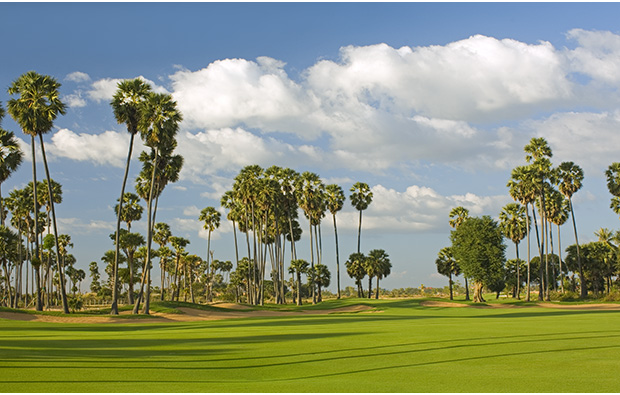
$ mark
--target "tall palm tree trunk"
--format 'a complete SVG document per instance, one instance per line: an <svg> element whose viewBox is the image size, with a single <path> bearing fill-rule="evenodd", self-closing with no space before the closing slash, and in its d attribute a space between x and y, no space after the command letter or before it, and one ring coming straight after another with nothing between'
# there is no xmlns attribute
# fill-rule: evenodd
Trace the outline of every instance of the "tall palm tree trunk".
<svg viewBox="0 0 620 395"><path fill-rule="evenodd" d="M120 249L120 239L121 217L124 193L128 176L134 141L135 134L131 133L125 171L122 185L117 218L115 249L115 257L113 269L113 285L112 296L111 315L118 315L118 268Z"/></svg>
<svg viewBox="0 0 620 395"><path fill-rule="evenodd" d="M34 218L34 230L33 230L35 242L35 252L33 255L35 259L41 262L39 249L39 243L37 235L38 229L38 210L37 191L36 168L35 141L34 135L31 135L31 144L33 163L32 161L33 177L33 190L34 212L33 216ZM35 267L35 271L37 275L36 288L36 311L42 311L42 303L41 298L40 285L38 279L38 265L32 265Z"/></svg>
<svg viewBox="0 0 620 395"><path fill-rule="evenodd" d="M519 243L515 243L516 254L517 264L517 275L516 294L516 298L520 300L520 266L519 249L518 247Z"/></svg>
<svg viewBox="0 0 620 395"><path fill-rule="evenodd" d="M337 270L337 299L341 298L340 284L340 280L339 259L339 252L338 237L337 232L336 217L334 213L333 216L333 220L335 235L336 258Z"/></svg>
<svg viewBox="0 0 620 395"><path fill-rule="evenodd" d="M361 235L362 217L362 210L359 210L359 216L358 235L357 251L358 255L360 253L361 241Z"/></svg>
<svg viewBox="0 0 620 395"><path fill-rule="evenodd" d="M50 173L47 161L42 134L39 134L41 149L47 181L49 199L51 211L52 222L54 233L56 251L58 256L60 256L60 251L58 239L57 223L56 219L55 210ZM68 302L67 299L65 285L65 281L63 269L59 259L57 259L57 269L59 277L59 285L64 313L69 314Z"/></svg>
<svg viewBox="0 0 620 395"><path fill-rule="evenodd" d="M530 302L530 282L531 278L530 263L531 258L530 253L530 235L529 212L528 205L526 202L526 224L527 246L527 286L526 301Z"/></svg>
<svg viewBox="0 0 620 395"><path fill-rule="evenodd" d="M581 286L580 292L580 296L582 299L587 297L587 287L585 282L585 278L583 272L580 253L580 247L579 243L574 212L573 210L572 199L569 198L569 203L571 214L572 219L575 238L577 249L577 259Z"/></svg>
<svg viewBox="0 0 620 395"><path fill-rule="evenodd" d="M557 225L558 233L558 249L560 280L560 287L561 293L564 293L564 286L563 282L564 276L563 278L562 263L562 257L561 240L560 229L560 225Z"/></svg>

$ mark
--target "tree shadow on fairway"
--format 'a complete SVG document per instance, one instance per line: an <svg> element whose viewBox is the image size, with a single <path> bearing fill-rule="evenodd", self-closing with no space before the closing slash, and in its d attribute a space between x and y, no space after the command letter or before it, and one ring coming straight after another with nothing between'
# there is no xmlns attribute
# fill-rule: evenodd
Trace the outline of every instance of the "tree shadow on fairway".
<svg viewBox="0 0 620 395"><path fill-rule="evenodd" d="M58 362L67 362L66 357L70 357L82 362L99 363L106 359L113 360L127 358L136 359L155 358L158 363L167 361L161 358L164 355L174 355L176 358L167 362L178 362L181 356L198 356L222 354L240 350L229 346L237 344L259 344L273 342L292 342L300 340L320 339L351 336L353 333L306 333L286 334L254 335L227 337L169 338L144 339L136 338L119 338L111 339L107 338L93 337L86 340L66 339L13 338L5 340L0 338L0 349L4 350L0 361L14 360L9 356L12 351L15 355L15 361L34 361L41 360L50 361L50 358L58 358ZM91 358L96 355L96 359Z"/></svg>

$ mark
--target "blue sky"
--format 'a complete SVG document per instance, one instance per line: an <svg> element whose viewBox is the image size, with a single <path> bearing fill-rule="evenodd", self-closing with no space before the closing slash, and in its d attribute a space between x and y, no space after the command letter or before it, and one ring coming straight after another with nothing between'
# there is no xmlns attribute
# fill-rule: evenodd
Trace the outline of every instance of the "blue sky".
<svg viewBox="0 0 620 395"><path fill-rule="evenodd" d="M617 28L618 3L266 3L0 3L0 30L3 58L0 70L0 102L7 104L6 86L29 69L58 78L69 109L46 139L52 176L64 185L64 201L57 209L61 232L71 234L79 267L86 269L90 261L97 261L113 245L108 237L114 227L113 205L119 195L128 138L124 125L117 125L108 104L117 80L142 76L159 91L172 93L185 117L179 137L179 150L187 160L180 181L163 192L158 219L169 222L175 235L191 238L190 252L205 256L206 236L197 220L200 208L219 205L219 196L230 187L239 169L248 164L276 165L317 172L328 182L339 182L346 190L356 181L368 182L376 196L364 219L362 249L384 248L391 256L394 273L381 284L386 288L445 285L447 281L434 272L437 251L449 243L448 211L461 204L474 214L497 216L502 207L511 201L506 188L511 169L524 163L523 147L531 137L545 136L554 152L553 164L572 159L587 172L584 187L574 198L581 239L588 242L599 227L618 228L618 218L610 209L603 171L618 158L620 119L620 33ZM349 204L338 217L343 257L356 249L356 214ZM231 225L225 223L213 236L212 247L217 259L234 259ZM2 187L4 195L30 181L30 158ZM332 222L328 216L323 224L324 261L334 270ZM8 115L2 126L28 141ZM564 228L562 245L573 243L572 230ZM134 179L139 169L136 159L129 178ZM354 284L344 275L343 286ZM515 253L508 242L507 257Z"/></svg>

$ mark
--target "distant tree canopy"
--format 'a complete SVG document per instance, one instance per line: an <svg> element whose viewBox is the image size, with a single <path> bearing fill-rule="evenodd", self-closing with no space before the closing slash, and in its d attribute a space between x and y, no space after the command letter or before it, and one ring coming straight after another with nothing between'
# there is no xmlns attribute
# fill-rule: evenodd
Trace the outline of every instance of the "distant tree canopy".
<svg viewBox="0 0 620 395"><path fill-rule="evenodd" d="M504 267L506 246L503 240L503 236L499 226L490 216L466 218L455 230L451 232L452 252L462 271L465 276L475 281L474 302L484 302L482 291L484 286L494 289L498 283L504 281L505 272Z"/></svg>

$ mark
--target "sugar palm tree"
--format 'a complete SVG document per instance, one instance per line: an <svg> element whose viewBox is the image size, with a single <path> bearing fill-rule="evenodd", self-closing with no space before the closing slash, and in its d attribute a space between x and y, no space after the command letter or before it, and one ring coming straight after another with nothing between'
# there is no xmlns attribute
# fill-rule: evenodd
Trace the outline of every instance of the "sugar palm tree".
<svg viewBox="0 0 620 395"><path fill-rule="evenodd" d="M364 254L360 253L352 253L349 257L345 264L347 270L347 274L353 279L355 279L358 290L358 297L364 298L364 295L361 281L367 274L364 266L366 258Z"/></svg>
<svg viewBox="0 0 620 395"><path fill-rule="evenodd" d="M302 305L301 290L301 274L306 273L309 267L309 263L302 259L296 259L291 261L289 271L296 274L297 298L297 305L300 306Z"/></svg>
<svg viewBox="0 0 620 395"><path fill-rule="evenodd" d="M175 292L171 292L171 301L174 301L176 295L177 302L179 300L180 284L180 268L181 258L186 255L185 248L190 242L189 240L181 237L173 236L170 239L170 243L174 250L175 260L175 275L174 279L172 283L176 286Z"/></svg>
<svg viewBox="0 0 620 395"><path fill-rule="evenodd" d="M504 236L511 240L515 244L516 256L517 261L519 261L519 244L525 237L528 231L529 221L524 207L517 203L508 203L502 210L499 215L500 227ZM517 265L517 278L516 295L517 299L520 299L520 285L521 283L519 265Z"/></svg>
<svg viewBox="0 0 620 395"><path fill-rule="evenodd" d="M60 99L58 90L61 85L54 78L46 75L40 75L32 70L22 75L9 86L8 91L9 95L19 95L19 97L10 99L7 106L10 115L20 126L24 133L31 136L34 196L36 197L36 171L35 136L39 137L41 149L48 185L48 190L53 222L54 234L57 240L58 234L57 230L53 193L51 189L51 179L44 146L43 135L53 129L53 123L59 114L65 114L65 105ZM58 262L58 269L64 313L69 313L62 268ZM37 311L42 310L40 289L38 286L36 306ZM35 240L35 254L40 262L39 242ZM34 198L34 212L38 213L37 199ZM38 220L35 215L35 229L38 228ZM60 248L56 239L56 251Z"/></svg>
<svg viewBox="0 0 620 395"><path fill-rule="evenodd" d="M141 285L141 291L134 309L134 313L138 313L142 292L146 282L145 314L149 314L150 292L150 275L151 249L153 229L152 213L152 205L155 194L155 187L157 171L159 166L159 152L167 147L176 146L175 139L182 117L176 103L169 94L165 94L149 93L141 104L140 108L141 112L141 117L138 123L138 128L144 141L146 146L150 147L154 154L150 188L147 212L147 255L145 265L145 270L146 276ZM161 191L158 189L157 194Z"/></svg>
<svg viewBox="0 0 620 395"><path fill-rule="evenodd" d="M142 117L141 108L146 96L151 90L150 86L142 80L137 78L132 80L125 80L118 83L117 90L112 99L111 104L115 118L119 124L125 124L130 135L128 153L120 196L118 213L122 213L123 198L129 170L135 136L139 131L138 126ZM121 218L117 213L116 241L115 260L113 267L113 290L111 310L111 314L118 315L118 288L117 284L118 270L119 243Z"/></svg>
<svg viewBox="0 0 620 395"><path fill-rule="evenodd" d="M435 262L436 264L438 273L445 276L449 276L449 286L450 300L453 300L453 285L452 276L458 276L460 273L460 268L457 262L453 257L451 247L444 247L439 251L438 256Z"/></svg>
<svg viewBox="0 0 620 395"><path fill-rule="evenodd" d="M368 208L371 203L373 198L373 194L367 183L357 182L349 189L351 193L350 198L352 206L359 211L358 239L357 248L357 253L360 253L361 240L362 218L362 212Z"/></svg>
<svg viewBox="0 0 620 395"><path fill-rule="evenodd" d="M530 228L529 205L535 203L537 192L533 172L531 166L519 166L512 170L511 175L511 179L507 184L511 197L525 206L526 216L527 257L527 262L526 301L530 301L531 260L530 241ZM535 210L532 208L536 230L538 232L536 223Z"/></svg>
<svg viewBox="0 0 620 395"><path fill-rule="evenodd" d="M331 278L331 274L327 266L323 264L316 264L313 273L314 281L317 285L318 291L317 302L322 302L322 291L321 293L322 288L327 288L330 284Z"/></svg>
<svg viewBox="0 0 620 395"><path fill-rule="evenodd" d="M23 153L15 136L14 133L0 128L0 223L3 227L5 224L5 214L1 191L1 184L5 181L14 173L21 164L23 160ZM4 114L4 110L0 104L0 125Z"/></svg>
<svg viewBox="0 0 620 395"><path fill-rule="evenodd" d="M552 152L547 141L543 138L532 138L528 144L524 148L526 155L525 160L531 164L531 168L535 175L536 181L538 185L539 208L541 216L542 225L546 226L547 221L545 209L545 187L552 174L550 158L552 157ZM544 255L548 257L548 252L544 245L548 241L544 230L542 234L539 251L541 263ZM539 281L539 292L538 299L543 300L544 291L542 286L543 282L543 268L541 264L539 271L541 281ZM549 296L547 291L546 295L547 300ZM545 261L548 263L548 259Z"/></svg>
<svg viewBox="0 0 620 395"><path fill-rule="evenodd" d="M320 218L316 218L323 212L324 202L323 198L325 187L318 174L309 172L304 172L299 179L296 188L298 192L297 198L299 206L303 211L309 222L310 241L311 261L310 260L311 271L314 271L314 265L315 261L314 248L315 243L318 243L318 240L314 240L312 227L320 223ZM316 296L315 287L312 283L312 289L313 303L316 303Z"/></svg>
<svg viewBox="0 0 620 395"><path fill-rule="evenodd" d="M574 211L572 201L572 196L580 189L581 189L584 176L583 170L577 165L572 162L564 162L559 165L557 177L559 181L558 186L560 192L566 197L568 201L573 224L573 227L577 249L577 258L580 280L582 285L580 294L581 298L587 297L587 288L585 285L585 278L581 261L579 243L578 238Z"/></svg>
<svg viewBox="0 0 620 395"><path fill-rule="evenodd" d="M121 221L127 223L127 231L131 233L131 226L132 222L140 220L142 216L144 208L140 204L140 200L139 196L130 192L128 192L123 194L122 211L120 217ZM119 209L121 206L121 204L116 204L114 208L115 213L118 218L119 215Z"/></svg>
<svg viewBox="0 0 620 395"><path fill-rule="evenodd" d="M210 248L211 236L212 232L219 228L220 224L221 214L213 207L207 207L202 209L198 220L204 223L203 228L208 231L207 257L206 259L207 267L207 271L209 272L210 264ZM209 286L209 291L207 296L207 300L210 301L211 298L210 293L211 288ZM207 277L211 274L208 272Z"/></svg>
<svg viewBox="0 0 620 395"><path fill-rule="evenodd" d="M365 263L366 270L369 278L376 277L376 288L375 299L378 299L379 295L379 280L385 277L390 274L391 270L391 263L388 254L382 249L372 249L369 253ZM368 298L370 298L371 288L371 283L369 279L369 294Z"/></svg>
<svg viewBox="0 0 620 395"><path fill-rule="evenodd" d="M166 223L161 222L155 224L154 229L153 240L159 245L160 255L159 253L160 259L161 281L161 291L160 300L163 301L164 299L164 289L165 267L164 260L165 262L165 257L169 257L167 251L162 254L162 248L164 248L169 241L171 234L170 226Z"/></svg>
<svg viewBox="0 0 620 395"><path fill-rule="evenodd" d="M456 230L469 216L469 210L461 206L459 206L452 209L449 214L449 225ZM464 277L465 281L466 296L466 300L470 300L469 293L468 281L467 277Z"/></svg>
<svg viewBox="0 0 620 395"><path fill-rule="evenodd" d="M335 237L336 260L337 268L337 298L341 299L340 282L339 255L338 236L336 218L336 213L342 209L345 201L346 197L342 188L336 184L331 184L326 186L327 209L329 210L332 215L334 227Z"/></svg>
<svg viewBox="0 0 620 395"><path fill-rule="evenodd" d="M560 230L561 226L567 221L570 214L570 204L567 198L566 198L558 191L551 189L552 193L550 195L547 206L548 215L549 221L557 226L558 253L559 263L560 283L561 291L564 292L562 261L561 235Z"/></svg>

